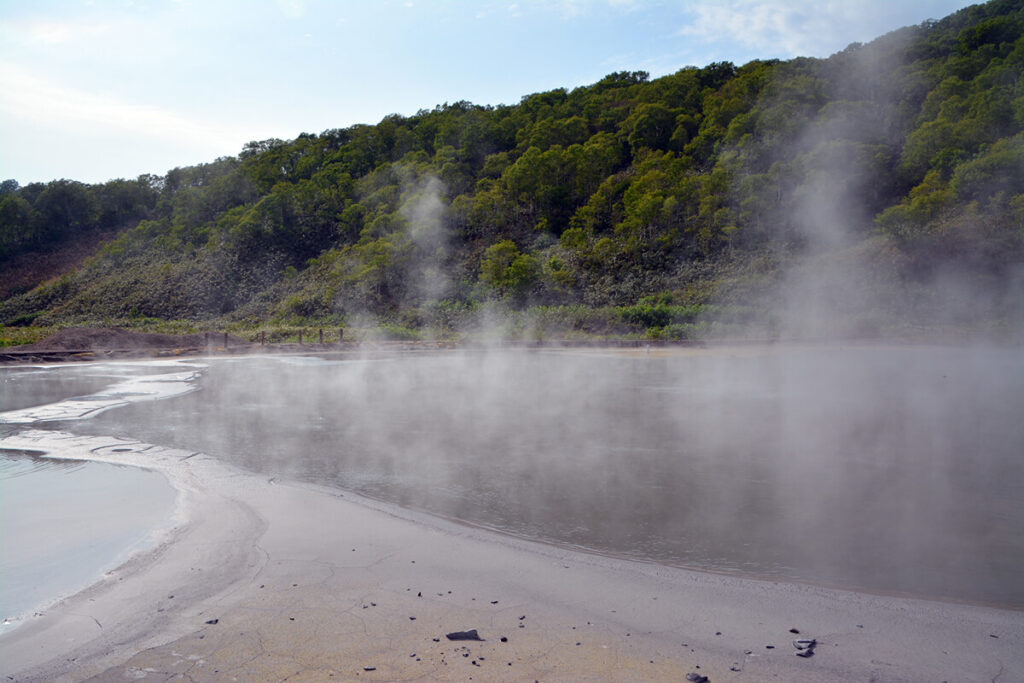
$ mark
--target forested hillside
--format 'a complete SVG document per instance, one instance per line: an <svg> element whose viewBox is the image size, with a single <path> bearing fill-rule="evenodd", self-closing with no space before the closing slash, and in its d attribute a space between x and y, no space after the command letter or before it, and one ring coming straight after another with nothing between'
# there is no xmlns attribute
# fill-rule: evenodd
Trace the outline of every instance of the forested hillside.
<svg viewBox="0 0 1024 683"><path fill-rule="evenodd" d="M642 71L614 73L589 86L532 94L510 107L458 102L348 128L250 143L235 157L154 175L90 186L66 180L23 186L6 180L0 198L0 270L59 248L73 238L117 230L82 266L42 283L27 280L0 304L3 325L128 323L152 319L255 326L269 324L383 325L397 335L445 334L483 324L498 311L537 331L678 337L743 334L879 334L909 326L1014 327L1024 314L1024 1L994 0L823 58L712 64L653 79ZM797 325L810 315L829 324Z"/></svg>

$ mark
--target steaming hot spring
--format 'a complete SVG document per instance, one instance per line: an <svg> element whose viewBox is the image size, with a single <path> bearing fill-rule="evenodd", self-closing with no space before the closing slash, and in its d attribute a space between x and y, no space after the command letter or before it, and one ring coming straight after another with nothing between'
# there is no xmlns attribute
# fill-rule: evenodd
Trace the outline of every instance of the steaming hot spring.
<svg viewBox="0 0 1024 683"><path fill-rule="evenodd" d="M388 638L419 638L420 618L432 625L408 652L435 649L437 634L474 625L493 628L485 642L527 635L519 613L535 607L552 628L581 628L602 622L601 652L623 655L609 644L617 630L647 632L638 642L645 658L668 641L696 642L705 660L754 667L768 664L764 624L814 618L861 640L873 614L881 633L929 629L930 637L958 642L964 634L940 629L952 610L966 610L957 619L993 618L982 647L1003 648L1022 633L1024 535L1024 420L1024 356L1015 350L906 346L778 347L657 350L488 350L327 358L284 356L141 364L107 389L72 400L7 410L2 445L74 457L77 452L164 471L182 492L185 521L156 547L188 550L188 533L208 495L227 505L221 529L237 525L209 584L165 625L145 623L180 651L188 630L219 638L209 619L251 617L259 591L293 589L297 615L326 608L323 583L337 582L332 624L354 608L359 619L372 619L377 605L389 605ZM7 370L7 380L55 399L46 382L96 382L111 377L109 365ZM853 648L813 681L860 671ZM749 643L722 641L716 619L731 624ZM288 603L275 591L257 622ZM661 658L686 669L682 651ZM377 558L381 573L362 562L363 553ZM137 580L149 579L144 551ZM97 672L121 663L95 659ZM914 661L910 681L930 660ZM399 543L393 525L410 524ZM223 598L230 587L251 598ZM784 597L763 597L768 586Z"/></svg>

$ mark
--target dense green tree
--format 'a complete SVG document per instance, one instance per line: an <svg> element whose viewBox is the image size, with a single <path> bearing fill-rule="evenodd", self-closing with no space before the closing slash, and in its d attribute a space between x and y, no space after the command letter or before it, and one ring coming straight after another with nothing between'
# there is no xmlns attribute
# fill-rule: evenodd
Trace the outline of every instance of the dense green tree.
<svg viewBox="0 0 1024 683"><path fill-rule="evenodd" d="M46 310L81 316L117 315L132 309L157 317L226 315L337 316L357 311L414 319L443 293L461 307L493 295L513 304L635 305L642 297L683 292L666 305L702 300L719 284L744 280L732 271L739 264L794 258L809 246L821 251L866 244L906 270L899 275L909 284L939 263L968 262L977 277L991 277L1024 260L1024 82L1024 7L1019 0L994 0L845 49L826 59L756 60L740 66L721 61L654 78L644 71L615 72L590 85L529 94L513 105L483 106L461 101L345 128L247 143L239 154L153 176L88 185L67 180L21 185L12 180L0 184L0 264L26 251L56 249L76 236L118 235L60 287L53 286L0 303L0 322ZM740 288L733 299L754 295Z"/></svg>
<svg viewBox="0 0 1024 683"><path fill-rule="evenodd" d="M487 248L481 262L479 280L501 294L516 298L522 298L536 282L540 273L540 266L535 258L521 252L512 240L502 240Z"/></svg>
<svg viewBox="0 0 1024 683"><path fill-rule="evenodd" d="M35 230L38 220L34 213L33 207L24 199L15 193L11 192L0 195L0 259L12 254L29 246L33 246L41 241Z"/></svg>

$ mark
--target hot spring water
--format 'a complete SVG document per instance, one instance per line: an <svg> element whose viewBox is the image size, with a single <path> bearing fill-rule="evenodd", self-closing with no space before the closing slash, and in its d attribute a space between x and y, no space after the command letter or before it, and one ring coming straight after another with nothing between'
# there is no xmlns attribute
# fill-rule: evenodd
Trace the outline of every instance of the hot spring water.
<svg viewBox="0 0 1024 683"><path fill-rule="evenodd" d="M780 347L650 354L490 351L341 360L290 357L211 360L194 393L117 408L92 419L58 425L63 430L122 436L207 453L266 476L289 477L326 484L520 536L648 561L925 596L1024 606L1019 570L1024 560L1024 437L1024 356L1015 350L923 347L790 348Z"/></svg>

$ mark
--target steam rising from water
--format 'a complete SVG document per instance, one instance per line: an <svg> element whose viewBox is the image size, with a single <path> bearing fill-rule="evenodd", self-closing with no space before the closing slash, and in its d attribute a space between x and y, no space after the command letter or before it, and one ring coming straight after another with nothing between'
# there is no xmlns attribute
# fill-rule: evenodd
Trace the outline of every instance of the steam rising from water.
<svg viewBox="0 0 1024 683"><path fill-rule="evenodd" d="M418 257L412 277L411 287L416 301L430 301L442 299L450 293L452 283L443 269L449 238L444 219L445 206L440 199L444 189L443 182L433 176L429 176L416 182L407 181L404 202L400 209L401 215L407 220L409 237L416 246Z"/></svg>
<svg viewBox="0 0 1024 683"><path fill-rule="evenodd" d="M557 353L487 352L336 361L313 359L256 359L211 363L197 392L165 401L127 406L69 428L136 437L149 442L209 452L256 471L346 487L391 501L526 536L650 560L832 583L1024 606L1019 570L1024 554L1024 463L1019 456L1024 448L1024 359L1017 351L917 347L725 350L664 357Z"/></svg>
<svg viewBox="0 0 1024 683"><path fill-rule="evenodd" d="M955 199L925 225L908 224L899 235L883 235L874 219L898 201L892 188L921 183L923 171L906 169L904 161L912 145L905 132L917 117L932 114L917 110L898 75L908 54L903 43L913 34L885 36L876 46L841 53L819 63L800 59L780 66L752 109L752 117L771 122L781 135L792 135L791 144L777 145L772 137L760 142L750 137L721 158L735 157L734 205L751 214L750 224L742 226L738 238L758 234L758 229L774 231L761 245L773 251L777 268L746 291L729 277L717 295L724 301L752 307L767 326L746 331L771 338L794 339L934 338L940 336L1024 341L1024 266L1006 207L989 210L1015 192L998 185ZM793 123L806 117L806 124L797 129ZM905 188L910 197L921 191Z"/></svg>

